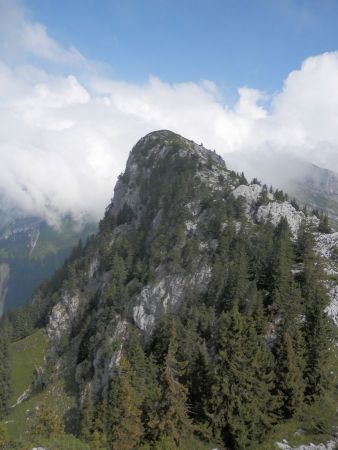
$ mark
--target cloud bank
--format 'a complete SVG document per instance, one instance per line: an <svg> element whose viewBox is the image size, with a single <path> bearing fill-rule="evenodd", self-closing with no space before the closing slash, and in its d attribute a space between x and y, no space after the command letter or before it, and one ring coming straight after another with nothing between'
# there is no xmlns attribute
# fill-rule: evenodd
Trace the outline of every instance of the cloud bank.
<svg viewBox="0 0 338 450"><path fill-rule="evenodd" d="M38 215L55 224L61 216L68 214L79 220L85 217L95 220L100 218L112 195L116 178L123 169L130 149L140 137L153 130L167 128L214 149L225 158L256 152L292 153L316 164L338 171L338 51L307 58L299 68L288 75L280 91L270 95L248 87L238 88L238 100L235 105L229 105L211 81L169 84L151 75L145 84L133 84L102 75L99 65L87 60L75 47L65 48L48 35L48 31L43 25L32 21L19 3L0 0L0 196L15 205L26 214Z"/></svg>

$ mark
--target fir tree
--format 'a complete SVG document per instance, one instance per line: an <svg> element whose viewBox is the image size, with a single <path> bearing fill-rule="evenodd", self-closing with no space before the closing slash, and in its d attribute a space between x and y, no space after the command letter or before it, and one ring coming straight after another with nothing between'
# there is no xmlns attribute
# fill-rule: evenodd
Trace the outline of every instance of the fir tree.
<svg viewBox="0 0 338 450"><path fill-rule="evenodd" d="M304 267L301 279L301 284L305 307L305 320L303 324L305 343L305 359L306 363L305 368L306 385L305 394L307 401L312 402L328 388L329 382L328 368L329 352L332 342L332 335L330 323L327 315L325 309L328 303L328 298L323 285L323 272L318 258L314 251L314 239L312 234L309 230L305 228L301 237L302 250L302 260Z"/></svg>
<svg viewBox="0 0 338 450"><path fill-rule="evenodd" d="M289 418L295 415L299 410L303 403L304 395L304 383L302 369L303 365L300 361L300 355L298 355L294 348L292 340L288 333L284 332L280 340L277 345L276 352L276 384L280 401L279 413L282 418Z"/></svg>
<svg viewBox="0 0 338 450"><path fill-rule="evenodd" d="M210 415L216 437L221 437L225 445L235 449L241 449L252 448L254 442L261 440L273 422L273 413L274 405L272 396L273 382L273 369L271 357L262 338L258 335L251 318L245 319L239 314L236 306L227 314L222 314L219 320L216 347L217 354L215 378L213 385L213 391Z"/></svg>
<svg viewBox="0 0 338 450"><path fill-rule="evenodd" d="M135 388L135 373L130 364L126 356L122 355L119 364L117 380L114 380L110 397L110 405L111 409L110 416L110 442L113 450L130 450L136 447L139 443L143 433L143 429L141 421L141 400L139 394Z"/></svg>
<svg viewBox="0 0 338 450"><path fill-rule="evenodd" d="M212 375L212 367L209 361L207 350L204 345L199 345L196 354L189 367L189 376L188 380L189 392L189 402L192 408L192 414L196 421L201 422L206 422L208 419L208 407L210 399L213 378Z"/></svg>
<svg viewBox="0 0 338 450"><path fill-rule="evenodd" d="M180 377L183 375L186 368L186 364L177 360L177 356L178 346L175 322L172 322L168 351L165 359L161 379L162 390L163 388L161 403L158 420L155 425L158 430L160 435L172 438L178 448L181 448L181 443L184 438L193 432L193 426L188 414L187 398L188 390L180 381Z"/></svg>
<svg viewBox="0 0 338 450"><path fill-rule="evenodd" d="M81 438L85 440L86 442L90 442L92 435L93 431L94 419L94 408L92 399L91 390L89 385L87 385L84 391L84 399L81 412L81 419L80 434Z"/></svg>
<svg viewBox="0 0 338 450"><path fill-rule="evenodd" d="M244 310L248 307L247 296L249 285L248 260L246 250L246 237L245 232L242 232L234 246L232 253L232 259L230 267L228 290L228 301L227 308L230 309L233 305L237 305L240 310Z"/></svg>
<svg viewBox="0 0 338 450"><path fill-rule="evenodd" d="M329 224L328 214L321 214L320 217L320 219L318 227L318 231L321 233L323 233L328 234L332 232L332 230Z"/></svg>
<svg viewBox="0 0 338 450"><path fill-rule="evenodd" d="M292 272L292 268L294 257L290 231L287 219L282 218L276 230L275 253L273 264L273 278L272 295L273 303L276 307L279 314L280 314L284 329L287 330L295 325L301 309L301 299L299 290L295 282Z"/></svg>

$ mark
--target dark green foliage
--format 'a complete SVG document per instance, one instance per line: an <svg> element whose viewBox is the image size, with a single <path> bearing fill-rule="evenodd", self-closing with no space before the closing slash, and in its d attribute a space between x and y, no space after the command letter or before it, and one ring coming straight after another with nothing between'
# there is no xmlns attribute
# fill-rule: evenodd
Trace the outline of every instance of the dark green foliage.
<svg viewBox="0 0 338 450"><path fill-rule="evenodd" d="M294 347L292 339L288 333L284 332L276 346L276 388L280 398L280 402L279 413L281 417L289 418L295 415L303 405L305 383L303 376L303 363L301 355L298 354Z"/></svg>
<svg viewBox="0 0 338 450"><path fill-rule="evenodd" d="M321 214L320 217L320 221L318 226L318 230L321 234L322 233L328 234L332 232L332 228L330 227L329 222L328 215L326 214Z"/></svg>
<svg viewBox="0 0 338 450"><path fill-rule="evenodd" d="M82 407L81 411L80 434L81 438L86 442L90 442L92 438L94 425L94 408L93 404L91 391L89 386L86 386L84 393L84 398Z"/></svg>
<svg viewBox="0 0 338 450"><path fill-rule="evenodd" d="M212 387L211 416L215 435L221 437L225 444L234 449L240 449L251 448L253 442L260 441L273 422L273 410L274 403L272 395L274 375L271 355L265 345L262 336L258 335L251 317L243 318L235 307L227 314L222 314L218 322L218 331L216 341L216 349L217 353L215 369L215 379Z"/></svg>
<svg viewBox="0 0 338 450"><path fill-rule="evenodd" d="M287 196L282 190L278 190L278 188L274 193L274 198L276 201L283 202L287 200Z"/></svg>
<svg viewBox="0 0 338 450"><path fill-rule="evenodd" d="M121 356L117 378L113 383L109 398L108 427L108 435L112 450L129 450L138 446L143 433L143 428L141 420L142 413L141 408L142 398L136 387L136 375L128 360L125 355Z"/></svg>
<svg viewBox="0 0 338 450"><path fill-rule="evenodd" d="M274 254L272 262L272 303L280 315L282 320L284 329L288 329L295 326L297 322L297 316L300 312L300 293L293 277L292 270L294 259L293 249L289 227L286 219L281 219L276 231L274 250Z"/></svg>
<svg viewBox="0 0 338 450"><path fill-rule="evenodd" d="M327 302L320 265L313 249L313 236L303 223L296 243L285 218L275 227L270 223L254 223L248 220L245 197L235 198L231 193L232 187L247 183L245 176L230 172L217 174L219 185L213 191L202 176L212 176L218 159L211 153L202 158L188 151L181 157L182 138L172 134L168 151L159 159L150 149L157 144L160 152L165 148L159 139L136 147L134 158L140 167L138 181L140 215L126 203L116 215L110 207L100 225L100 234L78 248L51 281L42 286L27 309L8 314L12 329L8 333L12 340L22 338L35 327L44 325L52 308L65 293L80 293L79 322L73 325L58 353L63 363L70 361L68 379L78 381L81 418L78 434L92 449L192 449L197 437L220 448L239 450L258 448L274 425L308 411L318 429L324 426L314 413L312 406L321 403L329 391L328 360L331 343L328 321L324 312ZM136 297L159 282L165 291L168 280L184 293L177 303L173 301L176 291L166 303L160 287L144 306L145 319L157 300L163 306L162 315L159 307L151 334L137 329L135 315ZM263 187L256 206L268 204L272 193L280 203L287 198L284 192ZM119 179L123 188L128 187L133 173L128 169ZM196 286L203 269L205 275L204 290ZM104 380L101 392L94 391L94 381ZM95 271L88 277L93 260L97 260Z"/></svg>
<svg viewBox="0 0 338 450"><path fill-rule="evenodd" d="M325 309L328 303L328 297L323 284L324 275L321 267L319 258L314 251L314 239L310 230L304 227L299 238L298 248L301 249L301 260L304 266L301 278L302 293L304 298L305 320L303 324L303 329L306 347L305 350L305 371L306 385L305 394L307 401L312 402L326 391L329 386L328 361L330 352L329 350L332 344L332 326L326 313Z"/></svg>
<svg viewBox="0 0 338 450"><path fill-rule="evenodd" d="M10 404L9 405L11 390L10 368L9 361L9 344L10 340L9 331L5 324L0 328L0 421L5 417L9 410Z"/></svg>
<svg viewBox="0 0 338 450"><path fill-rule="evenodd" d="M172 322L170 333L169 344L167 353L162 371L161 377L162 393L158 417L155 420L153 425L156 429L158 433L158 437L165 437L173 440L177 448L181 448L181 444L185 437L192 434L193 426L188 415L188 411L187 398L188 390L180 381L186 369L186 364L177 360L178 343L176 333L176 327L175 322Z"/></svg>

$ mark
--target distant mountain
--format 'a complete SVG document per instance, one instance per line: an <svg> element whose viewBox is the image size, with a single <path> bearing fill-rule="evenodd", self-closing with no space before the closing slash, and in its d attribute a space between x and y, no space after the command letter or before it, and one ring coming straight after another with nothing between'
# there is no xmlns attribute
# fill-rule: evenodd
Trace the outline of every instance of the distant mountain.
<svg viewBox="0 0 338 450"><path fill-rule="evenodd" d="M272 152L249 152L244 154L233 154L227 155L227 160L230 165L236 169L244 170L247 175L258 177L262 182L282 189L292 197L295 197L302 206L307 206L312 209L326 212L329 216L333 227L338 230L338 173L331 170L314 165L291 154L286 153L280 154Z"/></svg>
<svg viewBox="0 0 338 450"><path fill-rule="evenodd" d="M295 178L284 184L284 188L292 195L298 199L301 203L309 206L314 209L322 210L327 212L335 229L338 229L338 174L330 170L319 167L315 165L304 162L303 173L299 178Z"/></svg>
<svg viewBox="0 0 338 450"><path fill-rule="evenodd" d="M0 317L5 308L19 306L29 299L37 285L51 276L54 271L60 266L80 239L84 240L96 230L96 225L92 223L79 227L69 218L64 219L59 228L54 228L45 221L35 217L23 217L10 220L10 215L5 212L0 217L0 260Z"/></svg>

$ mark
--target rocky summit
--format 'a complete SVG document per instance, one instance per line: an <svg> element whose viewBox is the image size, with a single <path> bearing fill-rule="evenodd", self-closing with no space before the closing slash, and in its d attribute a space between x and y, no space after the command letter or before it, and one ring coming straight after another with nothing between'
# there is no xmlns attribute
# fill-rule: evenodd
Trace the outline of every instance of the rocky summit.
<svg viewBox="0 0 338 450"><path fill-rule="evenodd" d="M76 441L80 448L121 449L272 449L279 438L274 433L285 428L285 438L290 449L297 429L302 429L301 437L307 445L307 435L317 434L319 442L334 433L336 403L334 325L338 323L338 298L337 236L329 226L323 227L323 218L308 214L282 192L253 181L249 184L244 175L232 172L218 154L168 130L161 130L146 135L131 150L124 173L120 175L112 199L100 224L98 234L76 248L63 266L36 292L22 317L22 311L3 318L1 331L11 342L10 347L20 354L20 343L36 339L45 343L45 358L40 359L40 369L29 375L26 383L14 398L2 399L2 405L12 401L14 421L34 437L34 446L45 445L46 434L68 442ZM46 415L51 425L48 434L44 427ZM30 402L31 407L20 409L24 402ZM54 402L53 411L48 404L51 398Z"/></svg>

